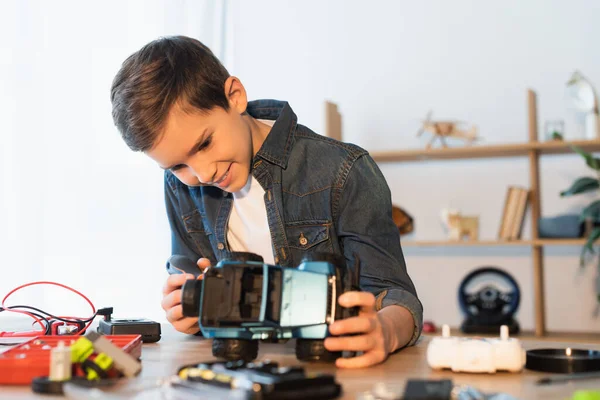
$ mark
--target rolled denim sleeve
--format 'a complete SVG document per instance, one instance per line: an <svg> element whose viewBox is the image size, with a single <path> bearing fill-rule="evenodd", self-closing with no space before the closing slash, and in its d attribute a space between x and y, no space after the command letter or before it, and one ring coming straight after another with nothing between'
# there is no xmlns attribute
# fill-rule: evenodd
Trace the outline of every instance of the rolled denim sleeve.
<svg viewBox="0 0 600 400"><path fill-rule="evenodd" d="M399 232L392 218L392 210L391 193L383 175L370 155L366 154L361 156L342 173L342 185L334 202L334 212L337 219L336 227L346 260L353 263L357 255L360 260L361 270L360 289L373 293L377 300L377 310L390 305L398 305L407 309L412 315L415 323L413 336L407 345L414 345L422 332L423 309L414 285L408 274L400 242Z"/></svg>
<svg viewBox="0 0 600 400"><path fill-rule="evenodd" d="M194 250L193 242L185 229L181 215L182 213L179 206L178 193L178 185L173 176L166 170L164 177L165 205L171 232L171 255L183 255L195 261L199 259L200 255ZM182 272L173 268L167 260L166 265L168 274L177 274Z"/></svg>

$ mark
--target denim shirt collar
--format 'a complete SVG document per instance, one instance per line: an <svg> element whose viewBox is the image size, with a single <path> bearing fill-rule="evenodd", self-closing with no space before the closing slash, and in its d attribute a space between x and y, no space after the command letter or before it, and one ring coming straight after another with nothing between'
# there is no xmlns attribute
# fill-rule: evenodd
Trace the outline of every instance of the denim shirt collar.
<svg viewBox="0 0 600 400"><path fill-rule="evenodd" d="M275 100L256 100L248 103L247 108L247 113L256 119L267 119L276 121L272 129L254 158L261 158L284 169L287 167L287 164L294 140L294 133L297 123L297 117L287 102Z"/></svg>

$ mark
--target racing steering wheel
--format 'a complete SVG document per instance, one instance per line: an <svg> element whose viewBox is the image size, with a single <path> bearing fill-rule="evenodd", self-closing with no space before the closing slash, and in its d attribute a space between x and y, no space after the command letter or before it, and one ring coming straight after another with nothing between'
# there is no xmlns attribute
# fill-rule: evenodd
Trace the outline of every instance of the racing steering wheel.
<svg viewBox="0 0 600 400"><path fill-rule="evenodd" d="M467 316L463 324L463 331L487 333L489 331L496 332L499 326L506 324L513 333L519 329L513 317L519 307L520 299L520 289L514 278L505 271L495 267L481 267L470 272L461 282L458 292L458 298L461 310Z"/></svg>

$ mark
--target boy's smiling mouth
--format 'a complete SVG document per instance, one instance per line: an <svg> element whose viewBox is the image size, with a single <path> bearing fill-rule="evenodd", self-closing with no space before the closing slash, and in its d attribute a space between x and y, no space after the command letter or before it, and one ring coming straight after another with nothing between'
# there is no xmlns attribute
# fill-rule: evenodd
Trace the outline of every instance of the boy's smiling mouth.
<svg viewBox="0 0 600 400"><path fill-rule="evenodd" d="M225 173L221 178L216 181L213 182L213 184L218 186L221 187L221 184L224 183L229 176L230 171L231 167L232 164L230 164ZM223 185L226 186L228 185Z"/></svg>

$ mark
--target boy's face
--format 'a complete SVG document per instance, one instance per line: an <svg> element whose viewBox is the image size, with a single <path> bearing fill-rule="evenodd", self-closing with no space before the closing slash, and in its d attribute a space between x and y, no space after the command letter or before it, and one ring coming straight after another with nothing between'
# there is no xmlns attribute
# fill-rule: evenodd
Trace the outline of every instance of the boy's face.
<svg viewBox="0 0 600 400"><path fill-rule="evenodd" d="M242 114L246 110L247 100L244 88L237 78L230 77L225 84L230 107L229 112L219 107L207 112L186 112L180 104L175 104L168 115L162 136L146 154L156 161L162 169L170 169L177 178L188 186L214 185L228 192L236 192L245 186L250 172L250 165L253 155L252 130L248 121Z"/></svg>

